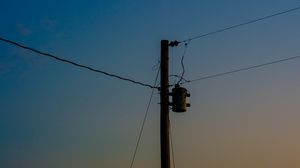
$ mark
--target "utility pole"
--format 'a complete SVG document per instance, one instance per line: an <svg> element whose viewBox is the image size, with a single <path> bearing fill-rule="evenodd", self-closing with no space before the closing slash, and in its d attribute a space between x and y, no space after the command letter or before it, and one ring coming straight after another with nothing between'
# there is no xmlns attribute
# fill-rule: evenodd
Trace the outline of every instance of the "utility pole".
<svg viewBox="0 0 300 168"><path fill-rule="evenodd" d="M186 112L188 106L190 108L190 104L186 102L186 97L190 97L190 93L184 88L179 86L178 82L172 90L172 93L169 93L169 46L173 47L178 46L179 42L177 41L170 42L170 44L168 40L161 40L161 57L160 64L161 74L161 78L160 95L161 103L160 112L161 110L160 119L160 133L161 155L161 168L170 168L170 140L169 133L170 129L169 110L170 103L169 102L169 96L172 96L172 111L181 113L182 112Z"/></svg>
<svg viewBox="0 0 300 168"><path fill-rule="evenodd" d="M160 63L161 73L161 84L160 93L161 105L160 112L161 110L160 119L160 134L161 154L161 168L170 168L170 149L169 128L169 80L168 82L169 74L169 41L167 40L162 40L161 43L161 59Z"/></svg>

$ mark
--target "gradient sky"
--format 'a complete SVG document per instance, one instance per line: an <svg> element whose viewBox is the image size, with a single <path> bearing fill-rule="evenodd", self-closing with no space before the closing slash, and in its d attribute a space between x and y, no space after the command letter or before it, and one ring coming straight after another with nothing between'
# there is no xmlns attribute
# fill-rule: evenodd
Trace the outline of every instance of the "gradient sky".
<svg viewBox="0 0 300 168"><path fill-rule="evenodd" d="M139 131L149 98L151 89L71 66L4 43L0 41L0 168L70 168L129 167ZM213 0L182 0L127 1L115 0L67 1L47 0L39 1L33 0L23 1L11 0L2 2L0 6L1 19L0 36L10 39L43 51L109 72L150 84L154 82L156 71L152 68L157 64L160 54L160 39L183 40L201 34L299 6L299 1L291 0ZM300 167L300 76L300 59L253 70L184 85L191 93L191 108L184 114L171 113L172 128L176 167L204 168L267 168ZM189 45L184 62L186 70L185 78L191 79L283 58L300 55L299 45L300 41L300 10L291 13L193 41ZM153 100L134 166L138 168L148 168L159 167L160 162L159 143L159 95L156 91ZM184 47L170 48L170 70L172 74L181 74L180 60ZM170 78L171 83L177 79Z"/></svg>

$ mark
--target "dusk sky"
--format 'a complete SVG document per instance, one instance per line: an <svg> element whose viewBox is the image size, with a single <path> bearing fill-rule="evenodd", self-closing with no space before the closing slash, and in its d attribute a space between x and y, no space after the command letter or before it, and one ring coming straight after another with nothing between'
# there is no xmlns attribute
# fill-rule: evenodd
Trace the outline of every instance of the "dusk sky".
<svg viewBox="0 0 300 168"><path fill-rule="evenodd" d="M152 89L79 68L54 60L0 41L0 168L108 168L129 167ZM95 0L86 1L30 0L25 1L11 0L0 2L0 36L60 57L141 82L153 85L160 55L160 40L184 40L216 30L300 6L300 0L201 0L153 0L149 1ZM189 100L191 106L186 113L170 113L176 168L300 168L300 58L284 62L246 71L194 82L182 85L192 94ZM300 10L292 12L251 24L194 40L189 43L184 60L185 70L184 78L190 80L218 73L300 55ZM159 92L155 90L144 130L133 167L138 168L149 168L160 167L159 123ZM184 50L184 44L170 49L170 74L180 75L182 70L180 60ZM170 77L170 83L177 82L177 78Z"/></svg>

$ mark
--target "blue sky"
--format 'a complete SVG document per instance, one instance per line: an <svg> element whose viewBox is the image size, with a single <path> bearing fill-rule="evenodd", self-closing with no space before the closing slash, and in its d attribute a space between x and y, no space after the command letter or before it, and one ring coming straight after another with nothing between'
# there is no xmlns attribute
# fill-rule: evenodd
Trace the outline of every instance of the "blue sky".
<svg viewBox="0 0 300 168"><path fill-rule="evenodd" d="M1 42L0 49L0 167L13 168L60 168L129 167L140 127L150 95L151 89L71 66ZM215 30L299 6L299 2L291 0L242 1L232 0L201 1L187 0L122 1L118 0L106 1L12 1L2 2L0 36L7 38L46 52L109 72L150 84L154 83L155 73L153 66L157 64L160 52L160 39L182 40ZM194 168L203 167L212 168L223 167L266 168L299 167L300 144L299 127L299 102L300 98L299 59L263 68L183 85L190 91L192 96L189 100L192 106L187 113L181 114L171 113L171 118L176 166ZM299 55L300 24L299 22L300 10L253 24L192 41L189 45L184 62L186 70L185 78L191 79L283 58ZM134 166L144 168L159 167L159 94L155 93ZM181 74L180 58L185 48L181 47L170 48L170 70L172 74Z"/></svg>

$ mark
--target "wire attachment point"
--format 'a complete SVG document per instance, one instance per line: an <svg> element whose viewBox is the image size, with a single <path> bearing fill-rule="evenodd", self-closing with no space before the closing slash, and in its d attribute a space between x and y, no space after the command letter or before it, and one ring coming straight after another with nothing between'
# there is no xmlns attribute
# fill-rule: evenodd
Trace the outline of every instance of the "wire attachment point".
<svg viewBox="0 0 300 168"><path fill-rule="evenodd" d="M171 42L170 41L169 46L174 47L179 45L180 43L180 42L176 40Z"/></svg>

